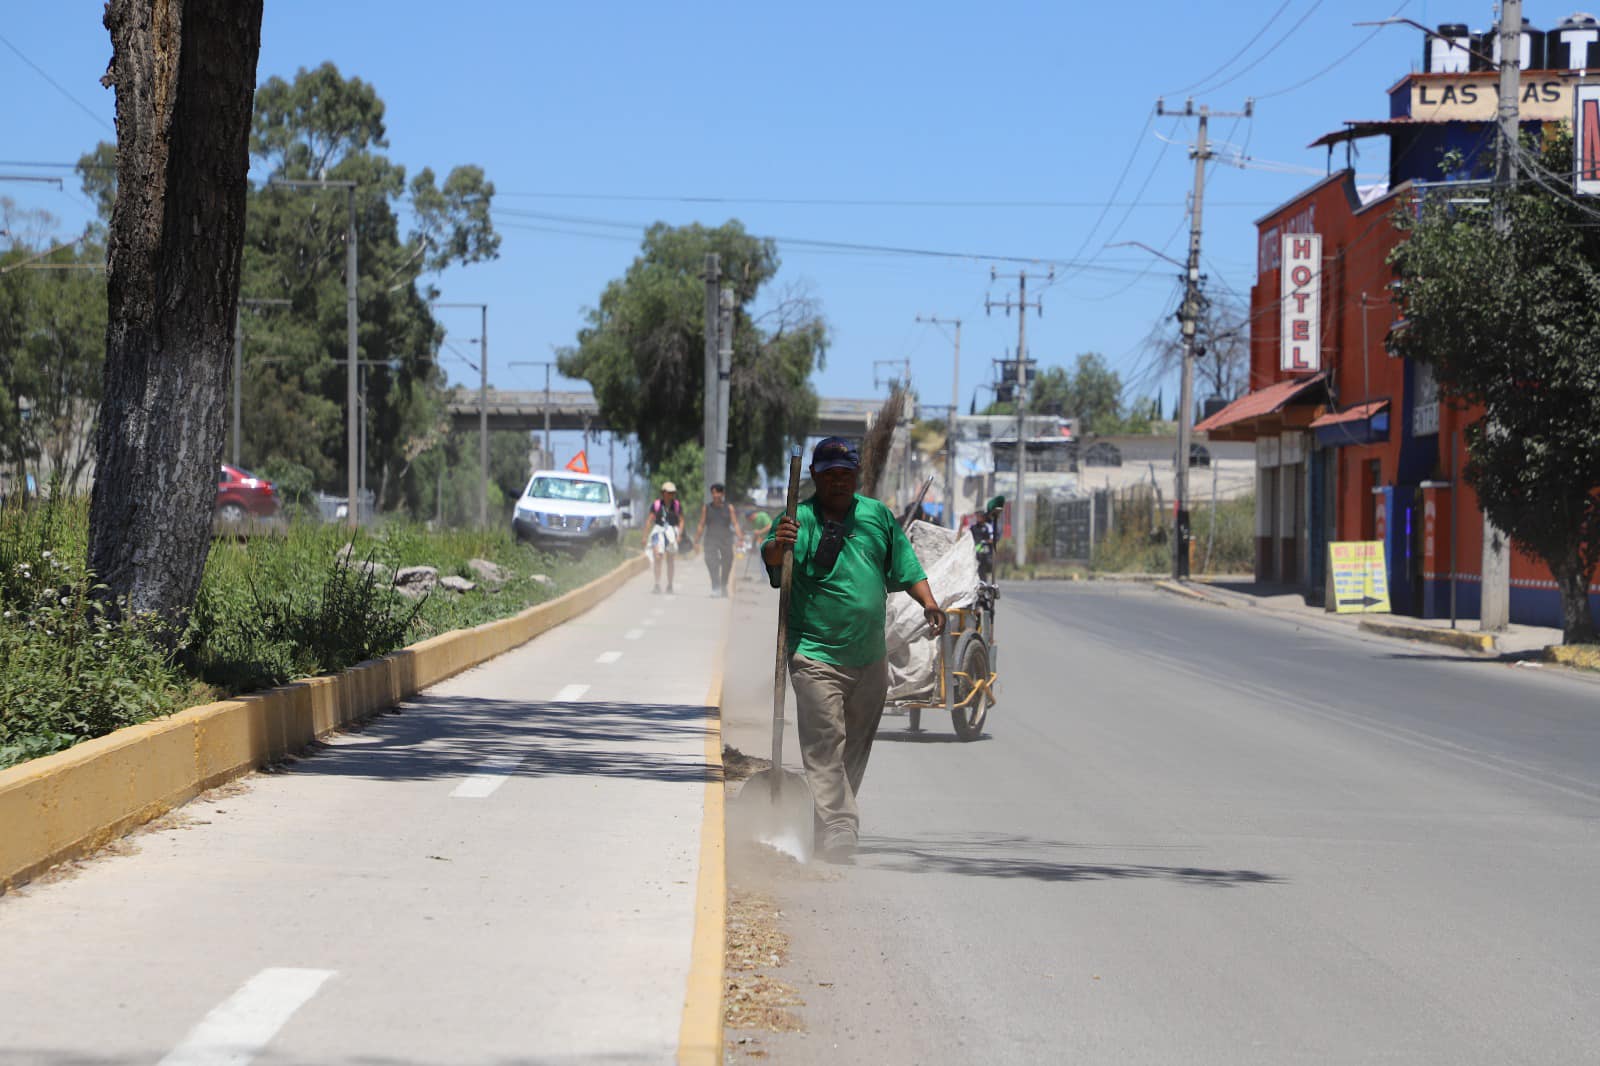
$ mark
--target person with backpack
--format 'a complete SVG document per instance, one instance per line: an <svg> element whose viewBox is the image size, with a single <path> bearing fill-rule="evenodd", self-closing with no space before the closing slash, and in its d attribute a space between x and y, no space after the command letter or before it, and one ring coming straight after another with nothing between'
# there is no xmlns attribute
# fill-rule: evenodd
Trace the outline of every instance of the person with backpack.
<svg viewBox="0 0 1600 1066"><path fill-rule="evenodd" d="M662 485L661 494L651 505L648 519L645 524L645 549L652 561L654 584L652 594L662 593L661 578L662 560L665 559L667 575L666 593L673 594L675 558L683 522L682 506L674 483L668 480Z"/></svg>
<svg viewBox="0 0 1600 1066"><path fill-rule="evenodd" d="M726 500L724 484L711 485L711 499L703 505L694 539L700 544L711 580L713 597L724 596L733 561L735 538L743 535L732 505Z"/></svg>

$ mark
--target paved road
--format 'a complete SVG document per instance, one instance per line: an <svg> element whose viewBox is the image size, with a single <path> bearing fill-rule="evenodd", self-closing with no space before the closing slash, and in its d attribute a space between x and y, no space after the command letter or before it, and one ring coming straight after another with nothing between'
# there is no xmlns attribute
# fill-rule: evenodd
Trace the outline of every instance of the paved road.
<svg viewBox="0 0 1600 1066"><path fill-rule="evenodd" d="M645 574L589 613L496 660L441 684L359 731L332 739L320 753L188 805L167 828L135 837L122 854L90 861L79 873L0 898L0 1063L326 1064L541 1063L669 1063L675 1059L689 967L707 775L704 744L709 680L720 657L727 601L711 599L704 569L695 560L679 570L680 597L653 596Z"/></svg>
<svg viewBox="0 0 1600 1066"><path fill-rule="evenodd" d="M887 718L866 783L863 851L856 866L828 875L746 855L733 868L734 881L775 893L794 943L792 961L774 974L797 988L808 1033L758 1036L774 1063L1341 1063L1600 1063L1600 684L1197 603L1136 586L1044 584L1009 588L1001 605L1003 696L983 741L961 745L940 721L921 739ZM753 584L743 589L729 666L767 657L766 600ZM760 680L730 673L730 690L755 700ZM729 723L729 733L753 738L755 726Z"/></svg>

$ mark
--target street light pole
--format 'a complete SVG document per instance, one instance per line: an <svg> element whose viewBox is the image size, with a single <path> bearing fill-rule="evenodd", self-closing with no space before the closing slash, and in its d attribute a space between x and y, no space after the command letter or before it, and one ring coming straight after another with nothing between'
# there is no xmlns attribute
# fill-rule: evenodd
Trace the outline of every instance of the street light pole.
<svg viewBox="0 0 1600 1066"><path fill-rule="evenodd" d="M358 472L358 403L357 300L358 262L356 215L354 193L358 183L348 180L315 180L272 178L268 184L291 188L342 188L346 191L347 207L347 252L346 275L347 319L347 488L348 494L347 523L353 531L359 525Z"/></svg>
<svg viewBox="0 0 1600 1066"><path fill-rule="evenodd" d="M551 440L551 369L558 364L554 361L514 361L505 364L509 367L542 366L545 371L543 414L543 432L544 436L543 449L546 463L554 461Z"/></svg>

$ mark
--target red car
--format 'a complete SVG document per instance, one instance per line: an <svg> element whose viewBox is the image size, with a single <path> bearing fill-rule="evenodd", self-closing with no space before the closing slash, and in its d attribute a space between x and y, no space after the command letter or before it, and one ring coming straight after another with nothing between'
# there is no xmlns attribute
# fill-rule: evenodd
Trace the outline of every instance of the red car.
<svg viewBox="0 0 1600 1066"><path fill-rule="evenodd" d="M227 523L237 523L249 518L267 518L276 514L279 507L278 497L271 482L248 471L226 464L221 465L213 512L217 519Z"/></svg>

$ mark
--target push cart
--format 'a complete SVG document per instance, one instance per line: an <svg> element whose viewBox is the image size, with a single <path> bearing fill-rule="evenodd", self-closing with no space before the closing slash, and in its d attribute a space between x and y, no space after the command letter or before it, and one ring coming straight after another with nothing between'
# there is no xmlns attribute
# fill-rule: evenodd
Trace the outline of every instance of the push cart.
<svg viewBox="0 0 1600 1066"><path fill-rule="evenodd" d="M963 741L976 740L982 735L988 712L997 700L997 647L994 628L995 604L999 594L996 584L980 582L971 606L949 608L946 632L938 640L936 653L932 660L935 683L929 698L892 701L887 706L908 713L910 731L921 732L922 711L943 710L949 714L956 734Z"/></svg>

